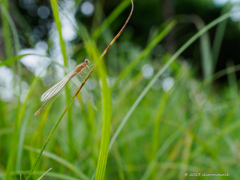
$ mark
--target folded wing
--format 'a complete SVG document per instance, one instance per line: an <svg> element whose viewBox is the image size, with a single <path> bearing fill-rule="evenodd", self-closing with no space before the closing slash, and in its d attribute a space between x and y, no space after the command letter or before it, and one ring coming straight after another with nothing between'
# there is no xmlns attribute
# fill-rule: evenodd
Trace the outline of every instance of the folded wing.
<svg viewBox="0 0 240 180"><path fill-rule="evenodd" d="M51 98L57 94L66 84L73 76L73 75L75 72L75 70L70 71L61 81L60 81L45 92L41 97L41 101L45 101Z"/></svg>

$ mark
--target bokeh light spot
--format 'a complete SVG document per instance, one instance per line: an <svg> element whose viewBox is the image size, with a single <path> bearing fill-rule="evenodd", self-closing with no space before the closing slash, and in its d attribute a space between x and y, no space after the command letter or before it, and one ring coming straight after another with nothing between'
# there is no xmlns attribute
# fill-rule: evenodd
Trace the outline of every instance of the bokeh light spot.
<svg viewBox="0 0 240 180"><path fill-rule="evenodd" d="M144 78L148 79L151 78L154 72L154 71L153 67L149 64L145 64L142 68L142 73Z"/></svg>
<svg viewBox="0 0 240 180"><path fill-rule="evenodd" d="M174 79L171 77L167 77L163 79L162 82L162 87L165 92L169 91L173 86L174 84Z"/></svg>
<svg viewBox="0 0 240 180"><path fill-rule="evenodd" d="M37 12L39 17L43 18L43 19L48 17L50 15L50 11L48 7L44 6L40 6L42 7L39 7Z"/></svg>
<svg viewBox="0 0 240 180"><path fill-rule="evenodd" d="M235 13L232 13L230 16L233 21L239 21L240 19L240 6L234 6L231 11Z"/></svg>
<svg viewBox="0 0 240 180"><path fill-rule="evenodd" d="M83 2L81 6L81 11L84 15L89 16L91 16L92 15L94 11L94 7L92 3L87 1L85 2Z"/></svg>
<svg viewBox="0 0 240 180"><path fill-rule="evenodd" d="M228 0L213 0L214 4L217 6L222 6L228 2Z"/></svg>

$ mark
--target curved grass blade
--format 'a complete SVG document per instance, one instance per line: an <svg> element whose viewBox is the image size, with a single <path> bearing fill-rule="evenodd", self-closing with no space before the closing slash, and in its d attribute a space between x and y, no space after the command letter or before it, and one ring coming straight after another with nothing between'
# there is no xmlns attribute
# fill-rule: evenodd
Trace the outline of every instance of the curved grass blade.
<svg viewBox="0 0 240 180"><path fill-rule="evenodd" d="M104 31L107 27L110 27L108 26L114 22L114 21L120 14L121 13L132 3L128 0L126 0L124 1L119 5L116 8L105 20L95 31L95 33L94 31L92 38L96 40Z"/></svg>
<svg viewBox="0 0 240 180"><path fill-rule="evenodd" d="M20 123L21 119L19 117L20 112L20 108L21 102L20 104L21 86L21 74L22 74L21 70L21 66L19 62L17 64L18 77L19 75L20 81L16 82L15 80L15 84L18 84L19 88L18 94L17 109L17 114L14 123L14 132L12 136L11 145L9 155L7 162L6 175L6 179L10 179L11 173L11 172L16 164L16 151L18 148L19 139ZM12 18L11 17L9 12L7 8L9 7L7 7L3 6L8 4L6 1L5 4L1 4L1 9L6 18L11 29L13 35L13 39L15 46L15 53L17 54L20 48L19 38L18 35L16 27ZM11 41L11 37L10 39L7 41Z"/></svg>
<svg viewBox="0 0 240 180"><path fill-rule="evenodd" d="M212 52L211 48L210 41L209 33L207 32L200 37L200 43L201 61L204 78L205 79L211 76L213 72L213 65ZM193 24L194 22L196 26L198 30L198 31L204 27L205 25L204 21L199 17L195 15L192 15L191 20L192 18Z"/></svg>
<svg viewBox="0 0 240 180"><path fill-rule="evenodd" d="M44 150L51 138L57 127L61 121L63 117L67 111L70 107L73 101L76 97L88 79L96 67L97 65L102 59L112 45L121 34L126 26L131 17L133 10L134 6L133 5L133 1L131 0L132 4L132 8L130 13L125 23L120 30L101 55L95 64L86 77L79 88L78 89L74 95L71 99L66 108L63 112L60 117L55 124L48 137L45 143L38 156L36 161L29 174L27 178L27 180L30 178L41 156Z"/></svg>
<svg viewBox="0 0 240 180"><path fill-rule="evenodd" d="M84 180L88 180L89 178L78 168L80 167L77 167L73 164L72 164L66 160L52 153L45 151L44 150L43 155L54 160L59 163L63 165L67 168L73 172L82 179ZM40 151L40 150L28 146L24 146L25 149L33 152L39 153Z"/></svg>
<svg viewBox="0 0 240 180"><path fill-rule="evenodd" d="M203 28L198 32L183 45L168 61L157 73L152 79L145 89L142 92L132 106L122 121L112 138L109 146L109 150L110 150L114 142L124 126L135 109L146 94L148 91L156 81L162 74L170 65L181 53L185 50L195 41L202 35L207 31L216 25L223 21L229 17L231 13L226 13L213 21Z"/></svg>
<svg viewBox="0 0 240 180"><path fill-rule="evenodd" d="M49 169L39 178L37 179L40 180L51 170L53 169L51 168Z"/></svg>
<svg viewBox="0 0 240 180"><path fill-rule="evenodd" d="M117 78L113 85L112 89L115 89L122 79L136 66L136 64L146 56L147 56L152 49L170 32L176 24L176 21L174 20L168 24L166 28L160 33L159 34L156 38L154 38L151 42L138 57L131 62L122 72Z"/></svg>

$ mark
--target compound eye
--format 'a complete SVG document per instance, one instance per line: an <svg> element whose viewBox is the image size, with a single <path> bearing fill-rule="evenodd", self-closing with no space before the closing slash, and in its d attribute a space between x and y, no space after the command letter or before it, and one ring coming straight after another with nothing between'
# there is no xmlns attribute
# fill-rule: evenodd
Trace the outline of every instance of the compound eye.
<svg viewBox="0 0 240 180"><path fill-rule="evenodd" d="M90 61L87 59L85 59L85 63L90 64Z"/></svg>

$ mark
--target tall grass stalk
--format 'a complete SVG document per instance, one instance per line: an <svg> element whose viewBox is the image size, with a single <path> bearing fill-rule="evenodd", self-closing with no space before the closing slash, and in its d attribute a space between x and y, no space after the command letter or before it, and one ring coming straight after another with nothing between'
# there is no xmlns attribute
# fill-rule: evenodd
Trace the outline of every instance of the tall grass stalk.
<svg viewBox="0 0 240 180"><path fill-rule="evenodd" d="M224 35L227 23L227 19L218 24L216 33L214 38L212 51L213 65L213 70L215 70L218 57L219 57L220 50L221 48L222 42ZM231 5L227 4L222 10L222 14L224 14L229 11L230 7L229 6Z"/></svg>
<svg viewBox="0 0 240 180"><path fill-rule="evenodd" d="M103 71L102 73L102 82L104 87L103 98L104 96L103 104L104 102L103 119L103 129L101 130L106 130L106 132L101 132L104 133L102 137L100 152L99 161L97 168L97 174L96 174L98 178L103 178L105 173L107 158L108 150L107 152L109 140L107 139L110 139L110 128L111 112L108 112L108 110L111 110L110 99L110 91L108 90L108 86ZM101 55L82 83L74 95L71 99L66 108L63 112L60 117L55 124L49 135L40 152L35 163L32 168L27 178L27 180L30 178L42 154L47 145L56 129L61 121L63 117L70 107L73 101L76 97L90 76L94 70L101 61L104 56L112 45L121 34L129 21L133 11L134 6L132 0L132 8L128 18L127 19L125 23L121 29Z"/></svg>
<svg viewBox="0 0 240 180"><path fill-rule="evenodd" d="M172 88L168 90L168 91L164 93L160 101L159 108L158 106L157 111L154 123L153 131L152 135L151 148L151 157L150 155L151 161L155 158L155 157L159 147L160 143L159 139L160 135L160 134L159 130L162 119L163 110L164 110L166 102L171 92L175 90L176 85L182 76L185 70L184 65L183 68L179 71L177 76L176 79L175 83L172 87ZM157 170L158 169L154 168L152 176L152 178L156 178Z"/></svg>
<svg viewBox="0 0 240 180"><path fill-rule="evenodd" d="M60 18L58 10L58 1L54 0L51 0L51 5L53 12L54 18L56 25L59 36L61 50L64 62L64 66L67 67L68 67L68 59L66 50L64 40L62 34L62 26L60 20ZM68 126L68 131L69 147L70 151L72 149L74 149L72 133L73 122L72 117L72 113L70 108L67 114L68 114L67 122ZM66 103L67 105L70 100L71 96L70 94L70 90L68 84L65 85L66 91L65 90L66 98ZM68 155L71 160L73 160L73 152L71 152L69 151ZM66 76L66 73L65 74Z"/></svg>
<svg viewBox="0 0 240 180"><path fill-rule="evenodd" d="M20 79L18 83L15 79L15 85L18 85L19 87L18 97L16 118L14 124L14 132L12 136L11 147L8 160L7 162L6 179L11 179L11 172L16 164L16 160L20 159L22 157L17 157L21 154L16 154L16 150L18 149L19 141L19 134L22 134L22 132L20 132L21 128L20 129L21 124L20 113L20 109L21 101L20 103L21 89L21 73L22 75L21 69L21 65L19 61L17 64L17 72ZM5 4L2 4L1 7L2 12L5 19L4 21L5 21L9 24L3 24L4 27L2 28L8 30L9 32L6 34L8 39L7 38L6 44L7 42L7 46L10 46L11 44L12 38L10 37L8 37L10 33L11 32L12 32L15 46L15 52L17 55L20 48L20 45L17 31L16 27L9 13L8 7L8 3L6 1ZM10 47L7 47L10 49L13 54L13 50L12 46ZM20 168L17 163L16 169L18 170ZM9 26L11 29L11 31L10 32L9 30ZM5 6L6 4L6 8Z"/></svg>
<svg viewBox="0 0 240 180"><path fill-rule="evenodd" d="M203 73L204 79L208 78L209 77L213 74L213 65L212 52L211 48L210 41L209 33L207 32L200 37L200 44L201 60ZM205 24L201 18L195 15L196 16L192 16L193 21L195 24L198 30L198 31L202 29L205 25Z"/></svg>

